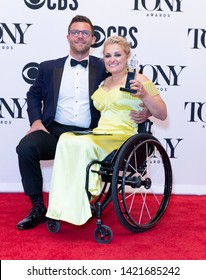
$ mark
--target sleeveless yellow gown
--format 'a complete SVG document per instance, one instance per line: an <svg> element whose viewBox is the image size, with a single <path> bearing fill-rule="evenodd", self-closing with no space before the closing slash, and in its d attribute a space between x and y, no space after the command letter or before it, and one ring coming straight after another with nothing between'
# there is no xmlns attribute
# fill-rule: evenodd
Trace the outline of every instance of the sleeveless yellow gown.
<svg viewBox="0 0 206 280"><path fill-rule="evenodd" d="M98 127L93 130L93 134L77 134L69 132L61 135L58 142L54 163L49 194L49 201L48 210L46 216L53 219L65 221L77 225L82 225L92 216L88 197L85 189L86 167L89 162L95 159L102 160L112 151L119 148L126 140L137 132L138 125L131 120L129 114L131 110L141 110L139 104L143 102L137 97L133 97L129 93L121 91L117 87L107 92L100 86L92 96L95 107L101 112L101 117L98 124ZM89 181L89 190L91 194L95 196L99 194L101 189L101 177L91 171ZM151 95L155 95L159 94L158 90L150 80L142 84ZM99 169L99 165L91 167L93 169Z"/></svg>

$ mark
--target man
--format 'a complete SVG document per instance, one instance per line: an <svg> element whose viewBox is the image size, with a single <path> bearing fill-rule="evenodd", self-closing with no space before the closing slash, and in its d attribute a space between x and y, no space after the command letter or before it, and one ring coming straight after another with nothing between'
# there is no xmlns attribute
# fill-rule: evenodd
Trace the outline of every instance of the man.
<svg viewBox="0 0 206 280"><path fill-rule="evenodd" d="M91 45L95 43L95 39L93 26L90 20L84 16L78 15L74 17L69 25L67 39L70 46L70 51L69 56L53 60L43 62L39 65L39 69L37 77L34 83L30 88L27 94L27 110L31 127L26 136L22 139L17 147L17 151L21 176L25 195L29 196L32 204L32 208L27 216L17 224L17 228L23 230L32 228L45 221L46 208L43 199L43 194L42 189L43 181L40 163L41 160L50 160L54 158L57 143L60 135L65 132L79 130L91 129L97 126L99 118L99 113L94 107L90 97L107 75L102 60L99 58L89 55ZM144 110L142 114L131 114L131 118L136 119L137 122L143 122L148 116L148 111Z"/></svg>

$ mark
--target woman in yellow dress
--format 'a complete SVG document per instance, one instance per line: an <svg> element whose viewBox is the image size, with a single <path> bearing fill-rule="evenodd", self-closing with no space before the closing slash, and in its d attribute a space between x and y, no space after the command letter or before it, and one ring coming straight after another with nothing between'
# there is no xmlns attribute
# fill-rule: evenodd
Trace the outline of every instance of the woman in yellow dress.
<svg viewBox="0 0 206 280"><path fill-rule="evenodd" d="M51 181L48 210L46 216L51 219L60 220L68 222L77 225L83 225L92 215L88 196L85 189L86 171L86 167L88 163L95 159L102 160L112 151L119 148L126 140L137 132L138 126L131 117L133 111L141 110L139 104L143 102L149 110L153 116L161 120L165 120L167 113L166 106L154 84L147 77L142 74L137 74L135 80L131 81L130 87L137 92L135 94L131 94L125 91L121 91L119 87L124 87L127 76L127 63L131 53L131 48L129 43L124 37L118 36L112 36L107 39L104 45L103 52L103 57L106 69L112 74L101 84L92 97L95 107L102 113L97 128L93 129L93 133L87 135L68 132L61 135L57 146ZM89 180L89 191L94 197L100 193L101 185L101 180L97 173L91 173Z"/></svg>

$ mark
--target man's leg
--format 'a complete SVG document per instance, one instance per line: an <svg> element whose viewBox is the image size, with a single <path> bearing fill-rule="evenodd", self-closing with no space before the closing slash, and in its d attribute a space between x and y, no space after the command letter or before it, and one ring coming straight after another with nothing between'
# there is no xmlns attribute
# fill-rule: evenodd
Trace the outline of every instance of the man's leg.
<svg viewBox="0 0 206 280"><path fill-rule="evenodd" d="M21 221L17 224L17 229L30 229L34 227L45 220L46 208L43 201L43 194L42 190L43 182L41 169L40 162L42 160L50 160L54 158L58 137L56 137L52 134L47 133L41 130L29 134L22 139L16 149L18 156L20 173L22 178L22 182L25 194L25 195L29 196L32 203L32 208L26 218Z"/></svg>

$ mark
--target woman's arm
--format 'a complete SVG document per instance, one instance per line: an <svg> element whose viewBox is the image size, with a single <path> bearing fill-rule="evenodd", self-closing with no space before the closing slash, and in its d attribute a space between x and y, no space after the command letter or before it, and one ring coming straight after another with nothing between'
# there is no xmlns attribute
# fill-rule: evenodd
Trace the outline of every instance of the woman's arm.
<svg viewBox="0 0 206 280"><path fill-rule="evenodd" d="M143 83L150 80L147 77L142 74L138 74L137 79L138 80L132 80L130 85L131 89L133 89L137 91L137 93L130 95L137 96L142 100L142 101L152 115L157 118L161 120L165 120L167 116L167 110L165 102L163 100L159 94L154 96L149 93L144 87Z"/></svg>

